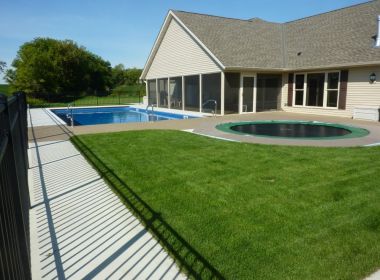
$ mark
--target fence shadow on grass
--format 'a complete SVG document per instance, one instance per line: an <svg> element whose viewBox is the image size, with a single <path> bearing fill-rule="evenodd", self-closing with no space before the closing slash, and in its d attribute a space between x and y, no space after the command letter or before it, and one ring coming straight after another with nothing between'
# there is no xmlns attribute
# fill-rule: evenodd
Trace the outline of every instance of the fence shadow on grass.
<svg viewBox="0 0 380 280"><path fill-rule="evenodd" d="M175 259L180 269L186 271L191 278L200 279L225 279L220 272L185 240L162 218L160 214L153 209L142 199L104 163L97 156L80 138L73 135L70 130L57 122L57 126L70 136L73 143L83 154L98 172L108 183L114 191L127 206L139 219L152 234L154 234L159 241ZM56 120L51 116L54 121Z"/></svg>

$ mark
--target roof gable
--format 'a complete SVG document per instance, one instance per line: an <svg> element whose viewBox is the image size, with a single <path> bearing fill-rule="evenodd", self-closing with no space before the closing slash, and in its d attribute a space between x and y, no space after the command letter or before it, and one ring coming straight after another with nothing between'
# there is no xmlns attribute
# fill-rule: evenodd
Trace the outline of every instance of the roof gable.
<svg viewBox="0 0 380 280"><path fill-rule="evenodd" d="M148 72L164 38L173 18L188 34L203 50L206 54L210 56L218 66L222 69L226 68L217 57L197 38L187 26L186 27L170 9L167 15L153 46L147 60L142 73L139 79L145 79Z"/></svg>

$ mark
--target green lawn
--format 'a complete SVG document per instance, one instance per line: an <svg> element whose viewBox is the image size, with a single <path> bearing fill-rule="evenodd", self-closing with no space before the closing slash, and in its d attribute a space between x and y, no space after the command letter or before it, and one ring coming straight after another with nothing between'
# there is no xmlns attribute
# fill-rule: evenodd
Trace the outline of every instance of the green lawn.
<svg viewBox="0 0 380 280"><path fill-rule="evenodd" d="M169 242L163 242L184 267L196 275L209 276L202 271L202 258L228 279L360 279L380 268L380 148L319 148L270 146L227 142L176 131L135 131L109 134L85 135L73 138L74 142L110 183L153 232L159 232Z"/></svg>

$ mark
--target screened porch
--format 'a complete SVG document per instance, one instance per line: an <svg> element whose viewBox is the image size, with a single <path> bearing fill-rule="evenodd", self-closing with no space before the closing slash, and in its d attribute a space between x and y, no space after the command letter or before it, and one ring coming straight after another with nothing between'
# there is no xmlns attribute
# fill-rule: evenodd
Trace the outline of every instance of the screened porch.
<svg viewBox="0 0 380 280"><path fill-rule="evenodd" d="M152 79L146 81L146 88L148 99L148 105L160 108L218 114L222 115L227 114L250 113L271 110L277 110L281 108L281 98L282 74L250 74L235 72L220 72L213 73Z"/></svg>

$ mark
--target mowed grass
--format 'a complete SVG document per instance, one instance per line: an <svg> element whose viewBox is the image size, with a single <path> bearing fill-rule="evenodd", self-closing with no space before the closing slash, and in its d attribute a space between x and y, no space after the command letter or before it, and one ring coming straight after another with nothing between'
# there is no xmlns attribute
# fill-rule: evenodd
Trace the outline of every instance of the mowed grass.
<svg viewBox="0 0 380 280"><path fill-rule="evenodd" d="M120 178L166 221L225 277L232 279L360 279L380 269L380 148L319 148L258 145L226 142L177 131L136 131L107 134L85 135L72 139L84 152L88 148L105 165ZM128 193L123 185L116 184L122 193ZM94 157L87 150L86 154L91 162Z"/></svg>

